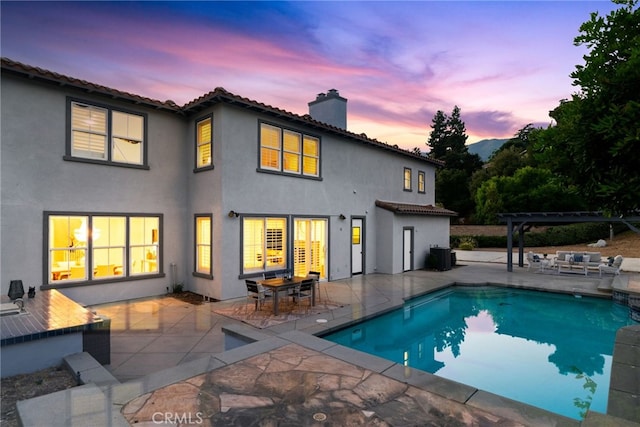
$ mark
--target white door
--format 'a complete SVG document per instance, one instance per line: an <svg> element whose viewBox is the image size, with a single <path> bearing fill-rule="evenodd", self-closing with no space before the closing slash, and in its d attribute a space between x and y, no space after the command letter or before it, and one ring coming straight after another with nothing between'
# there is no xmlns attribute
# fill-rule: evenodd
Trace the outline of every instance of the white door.
<svg viewBox="0 0 640 427"><path fill-rule="evenodd" d="M358 274L362 274L363 270L363 239L364 237L363 220L354 218L351 225L352 229L351 232L352 240L351 244L352 244L351 252L352 256L352 275Z"/></svg>
<svg viewBox="0 0 640 427"><path fill-rule="evenodd" d="M413 243L412 239L413 235L413 228L403 228L403 271L409 271L413 269Z"/></svg>

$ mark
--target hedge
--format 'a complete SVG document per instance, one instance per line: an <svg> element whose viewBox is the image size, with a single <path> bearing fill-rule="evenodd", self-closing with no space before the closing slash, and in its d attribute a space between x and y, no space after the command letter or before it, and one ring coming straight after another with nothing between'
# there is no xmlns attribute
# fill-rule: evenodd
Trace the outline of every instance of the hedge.
<svg viewBox="0 0 640 427"><path fill-rule="evenodd" d="M567 225L550 227L543 232L529 233L525 233L525 246L532 247L559 246L589 243L593 243L600 239L608 239L609 235L609 223L580 223ZM452 248L458 248L461 241L475 240L477 244L477 248L507 248L507 236L483 236L479 235L469 236L464 236L450 235L450 244ZM617 223L613 225L614 235L629 229L627 226L621 223ZM518 245L519 239L518 233L513 233L513 243L514 247Z"/></svg>

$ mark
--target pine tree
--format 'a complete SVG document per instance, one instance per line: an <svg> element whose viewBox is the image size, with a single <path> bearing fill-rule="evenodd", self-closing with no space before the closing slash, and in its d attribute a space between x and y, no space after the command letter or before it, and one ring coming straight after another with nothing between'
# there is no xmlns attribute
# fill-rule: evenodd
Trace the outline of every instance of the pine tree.
<svg viewBox="0 0 640 427"><path fill-rule="evenodd" d="M469 185L472 173L482 167L482 162L479 156L468 152L466 142L468 138L465 125L461 118L460 108L455 106L450 117L440 110L434 116L431 126L432 130L427 144L430 148L429 156L435 159L445 161L444 167L436 172L435 188L436 192L436 201L448 208L457 211L461 218L472 214L475 206L470 193Z"/></svg>
<svg viewBox="0 0 640 427"><path fill-rule="evenodd" d="M433 118L431 128L432 128L427 145L430 147L429 156L435 159L443 159L448 150L448 118L444 112L440 110L438 110Z"/></svg>

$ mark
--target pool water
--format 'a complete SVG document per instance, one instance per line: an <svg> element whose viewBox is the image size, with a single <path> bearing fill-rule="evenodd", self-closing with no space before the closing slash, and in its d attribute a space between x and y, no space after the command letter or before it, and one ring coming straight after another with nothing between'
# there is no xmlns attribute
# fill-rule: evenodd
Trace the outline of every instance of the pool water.
<svg viewBox="0 0 640 427"><path fill-rule="evenodd" d="M588 408L606 414L612 356L616 331L621 327L635 323L629 317L628 308L603 299L497 287L462 287L456 286L406 302L402 308L324 336L327 340L372 354L415 368L576 419L583 418Z"/></svg>

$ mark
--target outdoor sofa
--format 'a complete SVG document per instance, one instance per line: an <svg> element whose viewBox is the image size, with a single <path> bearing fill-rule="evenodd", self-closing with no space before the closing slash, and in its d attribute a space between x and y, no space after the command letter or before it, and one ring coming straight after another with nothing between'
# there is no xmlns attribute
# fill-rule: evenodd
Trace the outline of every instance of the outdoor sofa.
<svg viewBox="0 0 640 427"><path fill-rule="evenodd" d="M563 251L557 251L554 260L554 266L558 268L558 273L563 272L579 272L588 275L588 270L590 269L599 270L599 266L607 262L602 260L600 252L585 252Z"/></svg>

